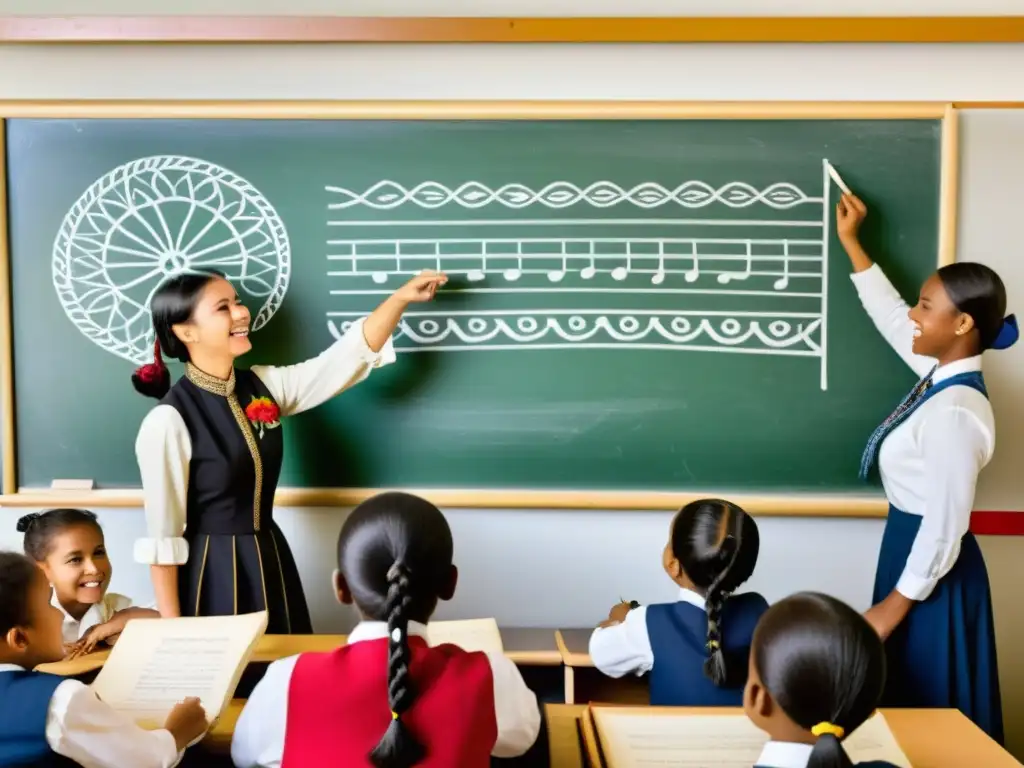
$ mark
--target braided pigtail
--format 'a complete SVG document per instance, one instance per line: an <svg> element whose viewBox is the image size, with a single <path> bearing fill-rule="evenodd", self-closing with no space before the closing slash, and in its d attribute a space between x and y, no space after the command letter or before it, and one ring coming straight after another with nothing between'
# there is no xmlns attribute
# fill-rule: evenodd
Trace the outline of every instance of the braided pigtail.
<svg viewBox="0 0 1024 768"><path fill-rule="evenodd" d="M403 723L401 717L412 706L415 696L412 686L410 670L411 656L408 640L409 607L412 600L410 593L410 571L400 562L394 562L387 574L388 590L385 605L385 609L389 639L388 676L388 696L392 719L380 742L369 755L370 762L377 768L409 768L424 758L424 748L415 739Z"/></svg>
<svg viewBox="0 0 1024 768"><path fill-rule="evenodd" d="M740 549L742 534L743 513L727 508L726 535L717 554L723 568L706 591L705 602L708 621L706 647L708 656L704 664L704 673L718 687L731 687L746 677L746 663L745 654L729 654L723 646L722 615L725 604L736 585L731 573Z"/></svg>

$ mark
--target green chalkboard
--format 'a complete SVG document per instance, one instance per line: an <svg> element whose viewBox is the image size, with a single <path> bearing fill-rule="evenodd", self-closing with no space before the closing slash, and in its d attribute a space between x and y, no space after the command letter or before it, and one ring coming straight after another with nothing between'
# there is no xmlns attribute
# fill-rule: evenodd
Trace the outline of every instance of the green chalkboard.
<svg viewBox="0 0 1024 768"><path fill-rule="evenodd" d="M133 393L129 374L151 349L146 302L162 275L185 266L215 266L232 274L259 327L248 363L293 363L317 353L416 270L441 266L454 279L435 303L412 307L396 340L398 362L326 405L288 421L283 486L686 490L853 491L863 442L913 380L863 316L831 225L836 188L826 182L822 160L829 159L872 206L864 238L904 295L912 295L937 263L941 127L939 120L389 120L11 120L6 125L13 308L18 483L23 488L48 486L53 478L92 478L100 488L138 487L133 438L150 401Z"/></svg>

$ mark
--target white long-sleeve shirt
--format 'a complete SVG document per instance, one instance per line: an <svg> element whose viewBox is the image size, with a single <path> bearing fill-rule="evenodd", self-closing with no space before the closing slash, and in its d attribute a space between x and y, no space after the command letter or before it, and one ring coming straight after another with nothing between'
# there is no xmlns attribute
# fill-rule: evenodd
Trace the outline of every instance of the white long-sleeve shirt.
<svg viewBox="0 0 1024 768"><path fill-rule="evenodd" d="M888 501L902 511L922 517L922 522L896 589L907 598L921 601L929 596L940 579L952 569L959 555L961 538L968 532L978 476L993 456L995 445L995 422L990 402L979 392L963 385L943 389L921 405L881 443L878 466ZM851 275L863 305L878 330L907 365L922 377L935 366L936 360L915 354L912 349L914 326L907 314L909 308L876 263L870 269ZM981 355L938 367L932 378L933 385L960 373L981 370Z"/></svg>
<svg viewBox="0 0 1024 768"><path fill-rule="evenodd" d="M289 690L298 655L273 662L250 696L235 726L232 744L232 760L237 768L280 768L283 758L288 717ZM515 664L502 653L486 653L492 672L497 735L491 756L504 758L523 755L536 742L541 724L541 716L536 696L527 686ZM348 644L386 638L388 634L386 622L363 621L356 626L348 638ZM426 637L426 626L417 622L408 622L409 636Z"/></svg>
<svg viewBox="0 0 1024 768"><path fill-rule="evenodd" d="M157 405L144 418L137 437L135 448L142 480L147 536L135 541L134 558L139 563L154 565L181 565L188 561L188 544L184 538L191 446L188 430L180 413L171 405ZM363 318L354 323L343 336L317 357L291 366L253 366L252 370L272 394L283 417L311 409L365 379L373 369L393 362L396 358L391 337L378 353L370 349L363 334Z"/></svg>
<svg viewBox="0 0 1024 768"><path fill-rule="evenodd" d="M55 689L48 708L45 734L48 745L53 751L74 761L85 768L173 768L181 759L174 737L168 730L145 730L101 701L89 687L77 680L69 679L60 683ZM0 672L24 671L22 667L10 664L0 664ZM3 707L17 707L18 702L3 702Z"/></svg>

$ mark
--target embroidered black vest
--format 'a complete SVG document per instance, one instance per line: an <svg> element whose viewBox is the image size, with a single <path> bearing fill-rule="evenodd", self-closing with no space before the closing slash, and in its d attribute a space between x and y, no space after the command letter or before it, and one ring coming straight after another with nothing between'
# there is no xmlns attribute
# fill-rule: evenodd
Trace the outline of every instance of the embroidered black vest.
<svg viewBox="0 0 1024 768"><path fill-rule="evenodd" d="M250 371L233 369L227 381L210 376L189 364L185 376L179 379L162 401L179 412L188 430L192 448L189 475L186 539L198 533L238 535L255 532L272 520L273 501L283 458L283 438L280 424L272 426L255 424L246 416L246 408L257 398L265 398L276 407L276 402L262 381Z"/></svg>

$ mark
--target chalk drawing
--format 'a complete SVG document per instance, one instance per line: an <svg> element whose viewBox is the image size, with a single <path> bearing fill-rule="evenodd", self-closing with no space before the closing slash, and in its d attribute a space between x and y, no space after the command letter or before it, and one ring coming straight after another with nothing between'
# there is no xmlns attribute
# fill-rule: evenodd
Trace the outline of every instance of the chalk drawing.
<svg viewBox="0 0 1024 768"><path fill-rule="evenodd" d="M66 315L84 335L105 350L138 364L151 359L153 335L148 306L154 290L171 274L212 269L225 273L242 295L259 303L251 330L260 330L279 308L287 290L291 268L290 246L285 225L268 200L251 183L222 167L200 159L167 155L141 158L115 168L92 184L66 213L53 245L52 270L53 284Z"/></svg>

